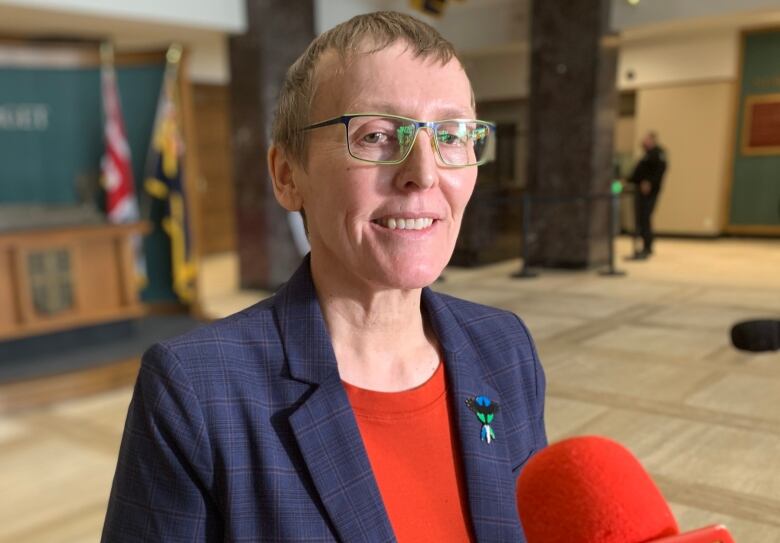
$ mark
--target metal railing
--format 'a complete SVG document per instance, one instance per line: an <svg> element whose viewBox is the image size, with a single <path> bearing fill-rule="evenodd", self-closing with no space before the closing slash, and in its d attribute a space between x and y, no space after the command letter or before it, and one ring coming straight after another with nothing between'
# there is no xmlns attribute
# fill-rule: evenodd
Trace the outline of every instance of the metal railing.
<svg viewBox="0 0 780 543"><path fill-rule="evenodd" d="M532 232L532 210L534 205L543 205L567 203L587 202L595 200L608 200L610 209L607 219L608 223L607 248L607 269L601 271L599 275L610 276L624 276L626 272L615 268L615 240L616 228L619 222L619 201L622 190L617 184L613 184L611 193L595 193L576 195L535 195L525 192L522 196L522 246L521 250L522 268L511 276L518 278L530 278L538 276L538 272L534 271L529 264L529 242Z"/></svg>

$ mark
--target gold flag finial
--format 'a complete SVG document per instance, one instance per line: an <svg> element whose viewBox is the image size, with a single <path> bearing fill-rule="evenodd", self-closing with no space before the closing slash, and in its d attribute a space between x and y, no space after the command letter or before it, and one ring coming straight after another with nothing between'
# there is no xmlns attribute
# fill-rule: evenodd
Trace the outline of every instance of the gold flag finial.
<svg viewBox="0 0 780 543"><path fill-rule="evenodd" d="M166 54L166 61L172 64L176 64L180 61L182 54L183 49L180 43L172 43L169 47Z"/></svg>

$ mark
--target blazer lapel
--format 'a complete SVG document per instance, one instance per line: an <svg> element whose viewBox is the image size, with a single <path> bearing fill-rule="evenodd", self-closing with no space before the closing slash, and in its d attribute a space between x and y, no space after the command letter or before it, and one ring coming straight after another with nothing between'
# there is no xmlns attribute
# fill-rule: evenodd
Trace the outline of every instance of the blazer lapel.
<svg viewBox="0 0 780 543"><path fill-rule="evenodd" d="M335 356L312 282L308 256L299 269L279 293L279 303L275 305L278 322L291 377L313 385L312 391L293 412L289 421L307 469L336 533L342 541L396 541L352 410L338 373Z"/></svg>
<svg viewBox="0 0 780 543"><path fill-rule="evenodd" d="M478 541L525 541L517 512L515 486L508 448L502 432L505 425L503 421L511 418L511 413L499 411L491 424L495 434L495 440L489 444L481 439L482 424L466 403L466 399L485 395L500 406L502 402L500 395L482 376L480 357L463 331L463 327L439 295L428 289L423 290L423 303L444 351L445 367L452 404L451 409L458 432L469 505L474 532Z"/></svg>

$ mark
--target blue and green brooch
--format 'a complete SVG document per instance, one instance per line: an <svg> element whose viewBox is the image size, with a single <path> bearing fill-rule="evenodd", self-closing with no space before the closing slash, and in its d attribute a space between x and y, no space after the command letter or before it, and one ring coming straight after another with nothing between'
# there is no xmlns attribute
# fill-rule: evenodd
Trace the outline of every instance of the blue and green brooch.
<svg viewBox="0 0 780 543"><path fill-rule="evenodd" d="M495 415L498 411L499 407L497 403L493 402L486 396L478 396L474 398L466 398L466 406L474 413L482 424L481 433L480 432L481 440L490 444L495 438L495 434L490 425Z"/></svg>

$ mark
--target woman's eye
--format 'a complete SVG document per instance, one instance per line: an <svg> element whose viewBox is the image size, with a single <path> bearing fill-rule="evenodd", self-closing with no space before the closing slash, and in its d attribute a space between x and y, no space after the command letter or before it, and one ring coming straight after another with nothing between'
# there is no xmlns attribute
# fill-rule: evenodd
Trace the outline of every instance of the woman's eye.
<svg viewBox="0 0 780 543"><path fill-rule="evenodd" d="M387 135L381 132L371 132L362 138L363 142L368 143L374 144L379 143L384 143L387 139Z"/></svg>
<svg viewBox="0 0 780 543"><path fill-rule="evenodd" d="M438 136L439 142L444 144L451 145L456 145L461 143L461 139L457 135L451 134L447 132L440 132Z"/></svg>

